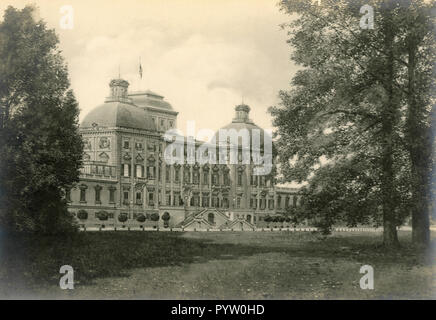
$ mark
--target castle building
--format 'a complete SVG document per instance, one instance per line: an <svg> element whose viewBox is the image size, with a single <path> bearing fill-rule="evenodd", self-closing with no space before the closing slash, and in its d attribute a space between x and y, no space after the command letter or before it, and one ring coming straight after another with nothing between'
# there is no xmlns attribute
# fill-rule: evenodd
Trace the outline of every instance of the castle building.
<svg viewBox="0 0 436 320"><path fill-rule="evenodd" d="M238 152L238 162L233 164L187 162L170 164L165 161L164 151L170 142L163 136L166 131L177 127L177 112L162 96L151 91L128 92L129 83L122 79L115 79L110 82L110 94L103 103L92 110L81 123L79 129L84 141L84 155L79 182L67 194L69 209L77 218L81 227L89 228L98 227L134 228L139 227L181 228L185 230L223 228L237 230L248 229L265 225L265 218L284 214L289 206L298 206L301 199L297 189L276 186L274 171L267 175L253 175L254 164L250 162L243 165ZM257 129L264 133L249 117L250 106L242 104L235 107L235 118L223 129L249 130ZM197 149L203 142L196 141L195 145Z"/></svg>

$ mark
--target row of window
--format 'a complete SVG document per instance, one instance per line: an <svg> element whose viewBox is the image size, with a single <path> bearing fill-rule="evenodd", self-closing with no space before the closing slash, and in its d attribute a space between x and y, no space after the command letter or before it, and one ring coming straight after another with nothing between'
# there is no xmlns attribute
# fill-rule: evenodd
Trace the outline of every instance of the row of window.
<svg viewBox="0 0 436 320"><path fill-rule="evenodd" d="M133 173L135 177L143 178L147 177L149 179L154 180L156 177L156 171L158 171L158 178L160 181L161 177L160 170L153 165L149 165L145 168L143 165L137 164ZM230 176L228 172L221 174L217 172L212 172L211 176L210 174L212 185L230 185ZM187 183L200 184L200 170L193 170L191 179L191 171L185 170L183 174L183 182ZM181 168L175 168L171 173L171 167L166 165L166 170L165 179L168 184L171 180L171 174L173 173L173 181L177 183L180 182L181 174ZM263 176L251 176L251 185L255 187L257 185L271 187L271 180ZM121 169L124 177L131 177L131 164L123 164ZM209 185L209 171L202 171L202 184ZM237 186L243 186L243 172L238 172L236 180Z"/></svg>
<svg viewBox="0 0 436 320"><path fill-rule="evenodd" d="M197 194L191 197L190 201L190 205L193 206L224 208L229 208L229 200L226 196L221 199L217 196L211 196L211 200L206 193L200 200L200 196ZM258 205L260 210L264 210L268 207L269 211L274 209L274 199L267 199L263 197L258 200L253 196L250 200L250 208L257 209ZM183 206L184 202L180 192L175 192L173 197L171 200L171 194L166 194L166 205ZM101 204L101 199L102 187L98 185L94 187L94 200L96 204ZM147 194L147 205L151 207L155 206L155 192L149 191ZM87 185L82 185L79 187L80 191L80 202L87 203L86 194ZM115 204L115 195L116 187L109 187L107 191L109 194L109 204ZM141 206L143 202L142 191L136 191L135 196L134 203ZM127 205L130 204L130 191L124 189L123 194L123 204ZM235 208L241 208L242 198L240 197L236 197L235 202ZM281 209L281 196L277 196L277 209ZM293 196L293 206L297 207L297 197ZM290 197L286 197L285 207L288 207ZM68 192L67 195L68 201L71 201L70 192Z"/></svg>

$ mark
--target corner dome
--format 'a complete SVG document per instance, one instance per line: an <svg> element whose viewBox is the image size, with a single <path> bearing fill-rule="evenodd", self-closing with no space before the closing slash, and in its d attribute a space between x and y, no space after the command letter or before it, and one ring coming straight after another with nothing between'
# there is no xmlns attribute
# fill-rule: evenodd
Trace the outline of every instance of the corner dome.
<svg viewBox="0 0 436 320"><path fill-rule="evenodd" d="M260 140L260 146L264 145L265 132L262 128L257 125L249 118L249 114L250 108L247 104L241 104L236 106L235 107L235 116L232 121L232 122L225 126L220 129L228 130L233 129L237 131L244 129L248 131L250 138L250 145L251 143L253 133L253 129L259 130ZM216 143L219 143L219 129L214 137L216 139ZM266 136L269 137L269 135Z"/></svg>
<svg viewBox="0 0 436 320"><path fill-rule="evenodd" d="M144 130L157 131L154 123L148 115L146 111L133 105L116 101L112 102L107 102L95 108L87 114L80 125L80 128L91 128L97 125L100 127L120 127Z"/></svg>

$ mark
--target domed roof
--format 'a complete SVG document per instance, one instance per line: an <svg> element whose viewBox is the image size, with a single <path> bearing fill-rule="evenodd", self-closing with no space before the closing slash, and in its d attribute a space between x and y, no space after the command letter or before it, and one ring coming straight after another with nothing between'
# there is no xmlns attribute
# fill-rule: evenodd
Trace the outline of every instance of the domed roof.
<svg viewBox="0 0 436 320"><path fill-rule="evenodd" d="M264 145L265 130L260 127L254 123L250 118L249 120L249 115L250 107L245 104L240 104L235 107L235 111L236 115L232 122L225 126L220 129L228 130L233 129L237 131L244 129L248 131L250 138L250 145L252 144L251 139L254 131L255 134L257 130L259 130L260 142L260 146ZM215 135L216 142L219 143L219 130ZM268 134L267 137L271 137ZM252 130L255 129L255 131Z"/></svg>
<svg viewBox="0 0 436 320"><path fill-rule="evenodd" d="M82 128L92 128L94 123L101 127L121 127L155 131L156 129L155 125L145 110L130 104L117 101L110 101L112 102L107 102L95 108L86 115L80 126Z"/></svg>

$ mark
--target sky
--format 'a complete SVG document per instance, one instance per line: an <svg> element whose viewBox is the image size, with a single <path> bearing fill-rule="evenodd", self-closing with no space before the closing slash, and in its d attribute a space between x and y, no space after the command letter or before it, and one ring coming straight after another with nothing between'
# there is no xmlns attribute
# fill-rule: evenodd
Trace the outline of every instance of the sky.
<svg viewBox="0 0 436 320"><path fill-rule="evenodd" d="M129 91L149 89L162 95L179 112L178 127L185 133L187 120L195 120L197 129L205 128L216 130L230 122L234 115L234 106L243 101L251 107L250 118L262 128L272 128L271 118L267 111L268 107L277 104L279 90L288 88L295 68L290 60L290 46L286 43L287 33L278 26L291 18L280 11L276 0L116 0L107 1L93 0L41 0L35 1L1 0L0 13L9 5L19 8L33 2L39 9L38 16L47 22L48 27L54 28L59 36L62 53L68 65L71 84L81 109L80 120L92 109L103 102L109 91L108 82L119 75L130 83ZM60 25L61 18L66 13L60 11L65 4L73 7L73 29L62 29ZM140 59L143 70L143 79L139 77L139 63Z"/></svg>

